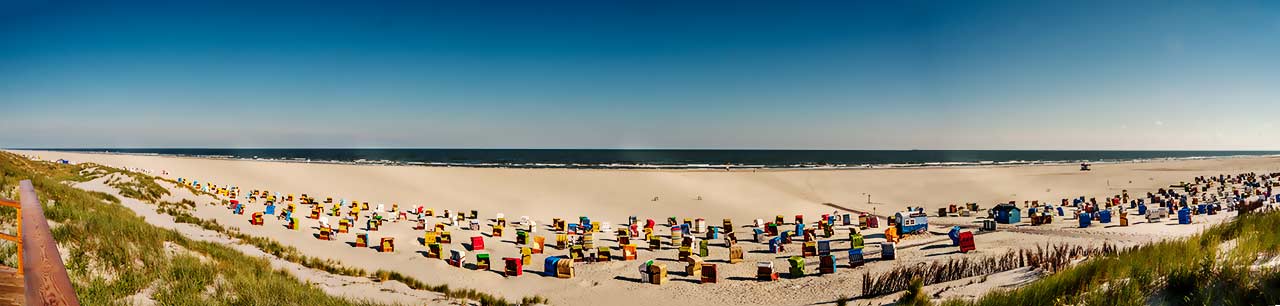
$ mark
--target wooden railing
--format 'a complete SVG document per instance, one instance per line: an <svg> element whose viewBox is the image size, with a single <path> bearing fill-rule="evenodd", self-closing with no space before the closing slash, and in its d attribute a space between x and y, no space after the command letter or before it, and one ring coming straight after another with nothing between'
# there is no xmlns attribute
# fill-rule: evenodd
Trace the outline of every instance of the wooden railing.
<svg viewBox="0 0 1280 306"><path fill-rule="evenodd" d="M34 187L29 180L20 181L20 204L9 201L0 201L0 205L17 208L18 227L16 237L0 234L0 238L17 242L20 250L18 257L19 275L23 275L26 305L79 305L78 299L67 274L66 269L58 250Z"/></svg>
<svg viewBox="0 0 1280 306"><path fill-rule="evenodd" d="M16 210L15 214L16 218L15 235L9 235L4 233L0 233L0 240L5 240L10 241L16 244L17 256L17 266L15 267L19 276L23 275L23 256L22 251L23 247L22 238L22 214L21 203L14 201L0 198L0 207L10 207Z"/></svg>

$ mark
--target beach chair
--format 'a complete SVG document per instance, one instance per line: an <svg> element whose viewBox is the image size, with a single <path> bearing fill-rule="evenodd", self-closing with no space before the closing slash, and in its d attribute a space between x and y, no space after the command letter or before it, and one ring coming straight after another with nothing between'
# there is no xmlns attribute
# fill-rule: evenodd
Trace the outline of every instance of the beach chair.
<svg viewBox="0 0 1280 306"><path fill-rule="evenodd" d="M863 248L858 248L854 249L852 248L848 250L848 259L850 267L861 267L864 263L863 252Z"/></svg>
<svg viewBox="0 0 1280 306"><path fill-rule="evenodd" d="M520 257L524 264L531 264L532 262L532 256L533 252L531 248L529 247L521 247L520 250Z"/></svg>
<svg viewBox="0 0 1280 306"><path fill-rule="evenodd" d="M630 244L630 238L628 234L626 229L620 228L616 232L615 237L619 246L623 245Z"/></svg>
<svg viewBox="0 0 1280 306"><path fill-rule="evenodd" d="M251 217L250 221L251 225L255 225L260 226L264 224L263 215L261 212L256 212L251 215Z"/></svg>
<svg viewBox="0 0 1280 306"><path fill-rule="evenodd" d="M434 216L434 209L429 208L422 210L422 213L426 216L430 217Z"/></svg>
<svg viewBox="0 0 1280 306"><path fill-rule="evenodd" d="M486 253L477 253L476 256L476 260L475 269L483 271L485 270L489 270L490 266L490 255Z"/></svg>
<svg viewBox="0 0 1280 306"><path fill-rule="evenodd" d="M851 248L861 249L864 245L864 237L859 233L852 231L849 236Z"/></svg>
<svg viewBox="0 0 1280 306"><path fill-rule="evenodd" d="M589 232L599 232L602 228L601 223L598 221L594 221L590 223L590 227L586 230Z"/></svg>
<svg viewBox="0 0 1280 306"><path fill-rule="evenodd" d="M703 263L700 269L701 271L701 276L700 280L702 284L712 283L716 283L718 280L718 270L716 264L707 263Z"/></svg>
<svg viewBox="0 0 1280 306"><path fill-rule="evenodd" d="M651 284L658 285L662 285L666 283L667 279L667 267L665 264L657 263L653 263L650 260L650 264L646 265L648 281Z"/></svg>
<svg viewBox="0 0 1280 306"><path fill-rule="evenodd" d="M1126 212L1123 212L1119 213L1119 225L1123 227L1125 227L1129 226L1129 221Z"/></svg>
<svg viewBox="0 0 1280 306"><path fill-rule="evenodd" d="M623 257L622 257L624 261L634 260L637 258L637 254L636 245L632 244L626 244L621 247L623 252Z"/></svg>
<svg viewBox="0 0 1280 306"><path fill-rule="evenodd" d="M470 213L468 217L466 218L471 219L477 219L478 217L478 210L470 210Z"/></svg>
<svg viewBox="0 0 1280 306"><path fill-rule="evenodd" d="M831 245L829 240L822 240L817 242L817 256L823 256L831 254Z"/></svg>
<svg viewBox="0 0 1280 306"><path fill-rule="evenodd" d="M449 259L446 259L446 263L453 266L458 267L463 267L465 264L466 253L460 250L454 249L450 250L451 256Z"/></svg>
<svg viewBox="0 0 1280 306"><path fill-rule="evenodd" d="M741 246L736 245L729 247L729 255L728 262L731 264L735 264L739 263L743 261L743 250Z"/></svg>
<svg viewBox="0 0 1280 306"><path fill-rule="evenodd" d="M446 230L446 226L447 225L438 223L433 227L435 232L442 232Z"/></svg>
<svg viewBox="0 0 1280 306"><path fill-rule="evenodd" d="M983 231L995 231L997 228L997 222L993 220L990 219L986 219L981 221L981 226L980 230Z"/></svg>
<svg viewBox="0 0 1280 306"><path fill-rule="evenodd" d="M265 214L268 215L275 215L276 206L274 205L267 205L265 208Z"/></svg>
<svg viewBox="0 0 1280 306"><path fill-rule="evenodd" d="M798 256L793 256L788 259L790 276L793 278L799 278L805 276L805 261L804 257Z"/></svg>
<svg viewBox="0 0 1280 306"><path fill-rule="evenodd" d="M451 237L451 233L448 231L441 231L437 233L439 234L437 239L439 243L446 244L451 244L452 240Z"/></svg>
<svg viewBox="0 0 1280 306"><path fill-rule="evenodd" d="M700 256L704 257L708 257L709 255L709 242L705 240L701 240L700 242L699 240L699 245L697 254Z"/></svg>
<svg viewBox="0 0 1280 306"><path fill-rule="evenodd" d="M662 244L661 240L658 236L650 234L648 236L649 245L649 249L652 251L656 251L661 249Z"/></svg>
<svg viewBox="0 0 1280 306"><path fill-rule="evenodd" d="M552 226L554 230L558 232L562 232L566 230L566 222L563 220L559 218L553 218Z"/></svg>
<svg viewBox="0 0 1280 306"><path fill-rule="evenodd" d="M556 237L556 248L562 250L568 248L568 236L565 234L557 234Z"/></svg>
<svg viewBox="0 0 1280 306"><path fill-rule="evenodd" d="M427 245L428 248L426 256L427 258L442 259L442 245L438 243L431 243Z"/></svg>
<svg viewBox="0 0 1280 306"><path fill-rule="evenodd" d="M678 257L676 257L680 260L684 260L690 256L693 255L690 247L685 246L681 246L678 250Z"/></svg>
<svg viewBox="0 0 1280 306"><path fill-rule="evenodd" d="M435 243L435 232L424 232L426 233L422 233L422 245L430 245L430 243Z"/></svg>
<svg viewBox="0 0 1280 306"><path fill-rule="evenodd" d="M732 220L728 218L724 218L722 221L722 228L727 232L732 232L734 227L733 228Z"/></svg>
<svg viewBox="0 0 1280 306"><path fill-rule="evenodd" d="M517 230L516 233L516 244L519 245L524 245L528 244L528 232L527 232L523 230Z"/></svg>
<svg viewBox="0 0 1280 306"><path fill-rule="evenodd" d="M779 236L774 238L781 238L781 243L785 244L789 244L793 242L792 237L793 239L793 235L792 232L788 231L782 231Z"/></svg>
<svg viewBox="0 0 1280 306"><path fill-rule="evenodd" d="M502 237L503 233L504 227L500 225L497 225L493 226L491 235L494 237Z"/></svg>
<svg viewBox="0 0 1280 306"><path fill-rule="evenodd" d="M762 281L774 281L778 279L778 273L774 272L774 266L773 262L764 261L757 263L757 280Z"/></svg>
<svg viewBox="0 0 1280 306"><path fill-rule="evenodd" d="M881 260L894 260L896 257L896 244L889 242L883 242L880 244L881 250Z"/></svg>
<svg viewBox="0 0 1280 306"><path fill-rule="evenodd" d="M504 257L503 260L505 265L504 272L504 276L508 277L512 277L521 276L523 271L523 262L521 258Z"/></svg>
<svg viewBox="0 0 1280 306"><path fill-rule="evenodd" d="M868 217L866 214L860 214L858 217L858 225L859 229L863 229L864 230L868 228L869 228L869 224Z"/></svg>
<svg viewBox="0 0 1280 306"><path fill-rule="evenodd" d="M891 242L897 242L899 238L898 232L896 227L888 227L885 231L885 237L886 241Z"/></svg>
<svg viewBox="0 0 1280 306"><path fill-rule="evenodd" d="M317 237L320 240L332 240L333 232L331 228L327 227L321 227L319 233Z"/></svg>
<svg viewBox="0 0 1280 306"><path fill-rule="evenodd" d="M973 232L965 231L958 234L958 242L959 248L961 253L966 253L970 251L977 250L974 241Z"/></svg>
<svg viewBox="0 0 1280 306"><path fill-rule="evenodd" d="M360 248L367 247L368 238L368 234L362 233L360 233L356 235L356 240L354 246Z"/></svg>
<svg viewBox="0 0 1280 306"><path fill-rule="evenodd" d="M769 252L776 254L780 253L784 251L784 245L782 242L782 237L775 237L769 240Z"/></svg>
<svg viewBox="0 0 1280 306"><path fill-rule="evenodd" d="M804 242L802 248L802 257L811 257L817 255L817 247L816 242L812 241Z"/></svg>
<svg viewBox="0 0 1280 306"><path fill-rule="evenodd" d="M719 233L720 231L718 226L711 226L707 228L706 232L705 239L711 240L712 239L718 239L719 237Z"/></svg>
<svg viewBox="0 0 1280 306"><path fill-rule="evenodd" d="M736 234L732 232L728 233L724 236L724 241L725 247L731 247L737 244L738 239L736 238Z"/></svg>
<svg viewBox="0 0 1280 306"><path fill-rule="evenodd" d="M680 260L686 263L685 271L686 275L692 277L696 277L700 275L703 262L702 257L695 255L691 255Z"/></svg>
<svg viewBox="0 0 1280 306"><path fill-rule="evenodd" d="M243 215L244 205L242 204L233 204L233 213L237 215Z"/></svg>
<svg viewBox="0 0 1280 306"><path fill-rule="evenodd" d="M757 243L763 243L767 240L764 239L768 236L762 229L756 228L757 229L753 229L753 240Z"/></svg>
<svg viewBox="0 0 1280 306"><path fill-rule="evenodd" d="M1078 219L1079 224L1079 228L1086 228L1090 226L1092 222L1092 214L1088 213L1081 213Z"/></svg>
<svg viewBox="0 0 1280 306"><path fill-rule="evenodd" d="M959 244L959 234L961 230L960 226L953 226L950 230L947 235L950 239L953 246L958 246Z"/></svg>
<svg viewBox="0 0 1280 306"><path fill-rule="evenodd" d="M580 243L582 245L587 249L592 249L595 247L594 244L595 241L594 236L592 233L589 232L581 236Z"/></svg>
<svg viewBox="0 0 1280 306"><path fill-rule="evenodd" d="M608 247L600 247L597 249L596 258L595 256L597 262L606 262L611 261L611 249Z"/></svg>
<svg viewBox="0 0 1280 306"><path fill-rule="evenodd" d="M473 251L484 250L485 246L483 237L481 236L474 236L470 238L471 246L470 245L471 251Z"/></svg>
<svg viewBox="0 0 1280 306"><path fill-rule="evenodd" d="M693 232L698 233L702 233L706 232L707 228L706 221L704 218L698 218L694 220L693 225Z"/></svg>
<svg viewBox="0 0 1280 306"><path fill-rule="evenodd" d="M573 261L571 260L561 260L556 263L556 278L566 279L573 278L574 274Z"/></svg>
<svg viewBox="0 0 1280 306"><path fill-rule="evenodd" d="M573 245L570 247L569 258L576 262L580 262L585 261L585 251L581 245Z"/></svg>
<svg viewBox="0 0 1280 306"><path fill-rule="evenodd" d="M469 221L468 226L468 230L479 231L481 228L480 223L475 220Z"/></svg>
<svg viewBox="0 0 1280 306"><path fill-rule="evenodd" d="M542 254L544 250L545 244L545 238L542 236L533 236L533 243L531 249L534 254Z"/></svg>
<svg viewBox="0 0 1280 306"><path fill-rule="evenodd" d="M836 272L836 259L834 255L824 255L819 257L819 274L832 274Z"/></svg>
<svg viewBox="0 0 1280 306"><path fill-rule="evenodd" d="M775 236L779 235L778 224L779 223L769 223L764 227L765 229L765 233L770 236Z"/></svg>
<svg viewBox="0 0 1280 306"><path fill-rule="evenodd" d="M337 230L338 233L348 233L351 222L347 219L344 218L339 220L339 226Z"/></svg>
<svg viewBox="0 0 1280 306"><path fill-rule="evenodd" d="M1187 208L1188 207L1184 207L1178 210L1178 224L1192 224L1192 218L1191 209Z"/></svg>
<svg viewBox="0 0 1280 306"><path fill-rule="evenodd" d="M380 243L380 247L379 252L394 252L394 238L390 237L382 237Z"/></svg>
<svg viewBox="0 0 1280 306"><path fill-rule="evenodd" d="M320 217L322 209L320 206L314 206L309 215L308 218L314 219L318 219Z"/></svg>
<svg viewBox="0 0 1280 306"><path fill-rule="evenodd" d="M785 222L785 217L782 215L776 215L774 224L784 224Z"/></svg>
<svg viewBox="0 0 1280 306"><path fill-rule="evenodd" d="M380 223L376 220L372 219L368 219L366 223L366 230L371 231L377 231L379 227Z"/></svg>
<svg viewBox="0 0 1280 306"><path fill-rule="evenodd" d="M292 230L298 230L300 226L300 221L296 218L290 218L287 227Z"/></svg>

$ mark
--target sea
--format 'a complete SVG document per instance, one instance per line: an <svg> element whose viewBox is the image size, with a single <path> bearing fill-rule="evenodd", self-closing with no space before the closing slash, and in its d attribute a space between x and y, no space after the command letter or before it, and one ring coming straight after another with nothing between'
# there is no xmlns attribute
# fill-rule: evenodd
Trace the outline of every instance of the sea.
<svg viewBox="0 0 1280 306"><path fill-rule="evenodd" d="M236 148L95 148L55 149L44 148L39 150L148 155L319 163L432 166L443 167L540 168L691 169L793 168L798 169L936 167L1135 162L1159 160L1223 158L1247 156L1280 156L1280 151L1202 151L1020 150L715 150L693 149L427 149L381 148L365 149L351 148L295 149L273 148L256 149Z"/></svg>

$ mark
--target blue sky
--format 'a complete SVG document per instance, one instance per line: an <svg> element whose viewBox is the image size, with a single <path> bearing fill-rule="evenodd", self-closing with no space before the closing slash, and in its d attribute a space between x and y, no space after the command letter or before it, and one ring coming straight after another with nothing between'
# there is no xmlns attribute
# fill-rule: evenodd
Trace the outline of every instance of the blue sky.
<svg viewBox="0 0 1280 306"><path fill-rule="evenodd" d="M0 147L417 147L440 148L773 148L796 149L1280 149L1280 136L1274 125L1280 96L1280 2L1055 1L753 2L633 1L532 2L468 1L464 4L424 1L397 3L221 1L194 3L110 1L88 2L0 0L0 132Z"/></svg>

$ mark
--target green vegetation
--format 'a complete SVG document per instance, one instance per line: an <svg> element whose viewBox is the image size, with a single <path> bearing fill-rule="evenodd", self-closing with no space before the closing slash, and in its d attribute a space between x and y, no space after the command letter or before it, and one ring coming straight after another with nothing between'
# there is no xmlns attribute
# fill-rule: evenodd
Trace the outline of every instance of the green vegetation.
<svg viewBox="0 0 1280 306"><path fill-rule="evenodd" d="M897 300L896 305L911 306L930 306L932 304L928 296L923 289L923 280L917 277L910 280L908 289L904 291L903 295Z"/></svg>
<svg viewBox="0 0 1280 306"><path fill-rule="evenodd" d="M1145 305L1149 303L1181 305L1239 305L1280 304L1280 269L1257 265L1272 260L1280 253L1280 213L1273 212L1262 214L1248 214L1229 222L1214 226L1199 234L1187 238L1161 241L1111 255L1097 257L1017 289L993 292L974 301L948 300L943 305L969 305Z"/></svg>
<svg viewBox="0 0 1280 306"><path fill-rule="evenodd" d="M174 216L176 222L196 225L207 230L219 232L279 258L311 268L339 275L361 277L380 277L385 280L400 281L415 289L442 293L449 298L472 300L484 305L530 305L547 303L547 299L539 296L526 297L516 304L486 293L470 289L453 289L446 285L428 285L416 279L395 272L379 271L371 274L362 269L345 266L336 261L307 256L291 246L286 246L267 238L252 236L225 227L214 220L204 220L189 214L198 204L186 198L176 203L159 200L170 192L156 181L164 181L186 188L196 194L210 194L173 181L144 174L94 164L64 165L31 161L0 151L0 169L7 169L12 166L35 170L26 173L38 174L3 179L15 183L21 179L32 179L42 198L49 199L46 195L52 192L88 195L93 203L107 203L142 224L129 224L130 228L143 225L149 230L165 232L185 241L180 245L186 248L188 243L203 244L219 247L229 253L248 258L238 252L216 244L188 241L175 232L162 230L151 226L135 216L125 207L118 205L120 200L109 194L85 191L58 184L61 189L46 191L35 179L41 175L45 184L55 181L82 182L113 175L106 183L120 190L121 195L155 204L158 212ZM192 296L197 285L206 294L217 296L238 295L233 291L226 291L208 277L190 278L195 275L209 270L193 265L202 261L191 261L195 256L154 257L155 252L138 252L138 256L146 256L153 261L168 261L172 264L182 264L171 273L158 278L162 283L173 284L174 288L155 288L154 297L163 304L169 297L201 302ZM87 260L79 261L79 269L86 273L95 272L106 275L117 275L116 270L127 270L122 262L138 263L139 259L129 255L111 255L110 258L122 258L110 262L121 265L100 266L94 254L85 254ZM120 297L131 295L146 287L135 285L93 283L111 290L122 291L129 294L115 294L99 301L118 301ZM164 245L140 244L125 247L130 250L154 247L158 252ZM298 304L344 305L342 303L310 302L299 300ZM55 229L55 237L60 243L67 244ZM46 216L54 222L53 212L47 209ZM252 268L260 271L271 271L268 266ZM209 300L206 304L219 304L219 300ZM276 273L284 277L290 276L281 270ZM98 248L107 243L93 241ZM251 304L280 304L265 301ZM152 238L153 242L172 240ZM100 270L104 267L121 267L116 269ZM81 290L81 284L76 282L77 292ZM5 256L4 249L0 247L0 256ZM67 270L74 270L69 260ZM140 282L129 278L130 284ZM82 302L90 301L81 295ZM64 208L75 205L57 205ZM84 233L65 234L76 236ZM55 199L59 204L64 201Z"/></svg>
<svg viewBox="0 0 1280 306"><path fill-rule="evenodd" d="M57 203L43 207L47 217L54 225L52 233L64 253L69 274L81 303L87 305L116 305L131 304L132 299L153 299L159 305L368 305L372 303L344 299L332 296L295 278L286 272L273 269L265 259L250 257L223 245L187 239L175 231L158 228L149 224L119 203L119 199L100 193L88 192L68 186L64 181L83 181L87 177L80 174L82 167L30 161L9 153L0 153L0 181L6 186L16 186L19 180L30 179L42 200ZM144 179L130 184L139 196L159 198ZM148 291L150 296L134 296Z"/></svg>

